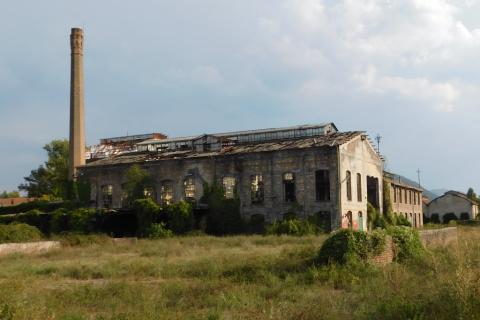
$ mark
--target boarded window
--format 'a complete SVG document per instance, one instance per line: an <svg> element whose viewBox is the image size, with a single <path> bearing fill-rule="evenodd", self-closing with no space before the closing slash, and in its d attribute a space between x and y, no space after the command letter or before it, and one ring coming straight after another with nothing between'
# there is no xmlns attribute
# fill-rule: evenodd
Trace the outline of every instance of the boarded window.
<svg viewBox="0 0 480 320"><path fill-rule="evenodd" d="M190 175L186 177L184 181L184 193L185 199L190 200L196 199L195 198L195 181L193 175Z"/></svg>
<svg viewBox="0 0 480 320"><path fill-rule="evenodd" d="M347 199L348 201L352 201L352 188L351 177L351 173L352 172L348 171L346 173L346 181L347 195Z"/></svg>
<svg viewBox="0 0 480 320"><path fill-rule="evenodd" d="M225 198L229 199L233 199L235 197L236 179L233 177L223 177L222 183L223 185L224 194Z"/></svg>
<svg viewBox="0 0 480 320"><path fill-rule="evenodd" d="M361 174L359 173L357 173L357 200L358 202L362 202L362 183Z"/></svg>
<svg viewBox="0 0 480 320"><path fill-rule="evenodd" d="M293 173L289 172L290 173L285 173L283 174L284 194L284 198L285 202L294 202L296 201L295 182L295 177Z"/></svg>
<svg viewBox="0 0 480 320"><path fill-rule="evenodd" d="M315 175L316 179L316 200L319 201L330 201L330 187L329 170L317 170Z"/></svg>
<svg viewBox="0 0 480 320"><path fill-rule="evenodd" d="M161 186L160 193L160 201L162 205L169 205L173 203L173 182L171 181L164 181Z"/></svg>
<svg viewBox="0 0 480 320"><path fill-rule="evenodd" d="M250 179L251 200L252 203L263 203L264 199L264 188L263 179L262 175L252 175Z"/></svg>
<svg viewBox="0 0 480 320"><path fill-rule="evenodd" d="M107 208L111 208L113 203L113 186L109 184L110 185L104 185L101 187L102 195L103 207Z"/></svg>

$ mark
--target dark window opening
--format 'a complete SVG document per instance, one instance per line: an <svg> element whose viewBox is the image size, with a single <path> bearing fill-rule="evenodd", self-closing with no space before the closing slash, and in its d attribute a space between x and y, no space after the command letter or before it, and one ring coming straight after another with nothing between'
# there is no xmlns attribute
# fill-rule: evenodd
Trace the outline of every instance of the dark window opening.
<svg viewBox="0 0 480 320"><path fill-rule="evenodd" d="M347 214L348 228L351 229L353 228L353 216L351 211L350 210Z"/></svg>
<svg viewBox="0 0 480 320"><path fill-rule="evenodd" d="M329 170L317 170L315 174L316 180L316 200L319 201L330 201L330 187Z"/></svg>
<svg viewBox="0 0 480 320"><path fill-rule="evenodd" d="M367 176L367 198L369 203L373 206L378 209L379 207L379 182L378 178Z"/></svg>
<svg viewBox="0 0 480 320"><path fill-rule="evenodd" d="M296 201L295 182L295 178L293 173L286 173L283 175L284 193L284 198L285 202L294 202Z"/></svg>
<svg viewBox="0 0 480 320"><path fill-rule="evenodd" d="M351 177L351 173L352 172L348 171L346 173L346 181L347 195L347 199L348 201L352 201L352 192Z"/></svg>
<svg viewBox="0 0 480 320"><path fill-rule="evenodd" d="M193 175L190 175L186 177L184 181L184 195L186 200L194 200L195 198L195 183Z"/></svg>
<svg viewBox="0 0 480 320"><path fill-rule="evenodd" d="M357 173L357 200L358 202L362 202L362 185L361 174L359 173Z"/></svg>
<svg viewBox="0 0 480 320"><path fill-rule="evenodd" d="M111 208L113 203L113 186L111 185L103 185L101 188L102 194L103 206L106 208Z"/></svg>

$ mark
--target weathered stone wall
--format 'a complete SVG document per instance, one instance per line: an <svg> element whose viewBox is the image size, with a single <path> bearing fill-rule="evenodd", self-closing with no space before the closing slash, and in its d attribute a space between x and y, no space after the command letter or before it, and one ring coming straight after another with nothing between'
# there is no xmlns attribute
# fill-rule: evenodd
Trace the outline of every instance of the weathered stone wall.
<svg viewBox="0 0 480 320"><path fill-rule="evenodd" d="M230 176L236 179L238 196L240 200L242 214L246 217L256 214L264 214L267 221L281 218L291 208L292 204L285 201L284 196L283 174L287 172L294 173L297 202L303 207L303 215L309 215L321 211L329 211L332 215L332 226L336 227L340 226L340 219L338 207L337 186L338 182L337 173L337 155L336 148L323 147L301 150L288 150L247 154L230 155L221 157L203 157L195 159L174 159L155 161L139 164L155 178L155 188L159 193L162 182L168 180L173 182L174 188L174 201L184 200L184 178L188 175L193 175L195 179L195 197L198 202L203 194L203 183L211 184L215 181L221 183L223 177ZM90 180L92 187L91 199L101 207L102 203L100 190L102 185L112 184L113 188L113 207L121 207L122 184L126 182L125 173L131 165L110 165L110 166L82 168L82 173ZM315 172L320 169L329 170L330 178L330 201L320 202L316 200L315 185ZM252 203L250 189L250 177L256 174L262 174L264 186L264 202L260 204ZM161 200L157 194L157 201Z"/></svg>
<svg viewBox="0 0 480 320"><path fill-rule="evenodd" d="M60 248L61 244L57 241L39 241L41 242L21 243L10 243L0 244L0 255L5 255L13 253L27 253L25 254L39 253L51 250Z"/></svg>
<svg viewBox="0 0 480 320"><path fill-rule="evenodd" d="M419 232L421 240L424 246L445 246L451 243L456 243L458 239L457 227L451 227L447 228L436 229L426 230L420 230Z"/></svg>

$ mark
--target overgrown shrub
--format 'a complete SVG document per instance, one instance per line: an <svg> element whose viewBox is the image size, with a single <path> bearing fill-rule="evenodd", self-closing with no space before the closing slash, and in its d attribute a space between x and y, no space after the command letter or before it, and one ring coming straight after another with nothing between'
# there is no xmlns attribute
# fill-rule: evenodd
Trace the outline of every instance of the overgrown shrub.
<svg viewBox="0 0 480 320"><path fill-rule="evenodd" d="M395 261L402 262L406 260L419 257L423 255L425 251L420 239L418 231L409 227L401 226L398 226L389 228L388 233L392 236L392 240L394 244L395 248Z"/></svg>
<svg viewBox="0 0 480 320"><path fill-rule="evenodd" d="M16 242L37 241L42 239L42 233L35 227L27 224L21 223L15 223L7 225L0 225L0 243Z"/></svg>
<svg viewBox="0 0 480 320"><path fill-rule="evenodd" d="M183 234L191 231L194 227L194 222L195 224L193 213L192 206L189 202L181 201L180 202L173 204L168 205L163 207L161 211L162 215L167 227L176 234Z"/></svg>
<svg viewBox="0 0 480 320"><path fill-rule="evenodd" d="M67 214L68 218L68 230L75 232L86 233L86 234L95 232L98 230L97 225L97 211L94 209L79 208L72 211Z"/></svg>
<svg viewBox="0 0 480 320"><path fill-rule="evenodd" d="M406 226L411 227L412 225L410 221L402 214L398 214L396 220L396 225L399 226Z"/></svg>
<svg viewBox="0 0 480 320"><path fill-rule="evenodd" d="M245 223L240 214L240 202L238 198L232 199L225 199L223 188L215 184L211 186L204 184L204 194L201 200L201 202L208 205L208 212L206 222L206 231L208 234L219 235L239 234L245 231Z"/></svg>
<svg viewBox="0 0 480 320"><path fill-rule="evenodd" d="M35 200L35 201L23 203L14 206L0 207L0 215L8 214L12 214L23 213L33 210L37 210L43 212L52 212L57 209L62 208L68 209L70 210L78 207L79 203L74 202L70 201L55 201Z"/></svg>
<svg viewBox="0 0 480 320"><path fill-rule="evenodd" d="M309 222L313 224L317 227L318 231L319 232L323 232L327 233L331 232L331 213L329 212L325 212L321 211L315 213L307 218Z"/></svg>
<svg viewBox="0 0 480 320"><path fill-rule="evenodd" d="M25 212L27 213L16 214L15 218L15 222L20 223L24 223L35 227L39 229L43 233L48 235L50 232L50 215L42 212L36 209Z"/></svg>
<svg viewBox="0 0 480 320"><path fill-rule="evenodd" d="M161 222L159 223L154 223L150 226L149 230L148 235L151 238L166 238L171 237L173 236L173 232L167 228L165 223Z"/></svg>
<svg viewBox="0 0 480 320"><path fill-rule="evenodd" d="M151 225L159 220L159 215L161 210L160 206L151 199L147 198L148 199L139 199L134 201L134 208L137 218L137 236L142 237L148 237L151 227Z"/></svg>
<svg viewBox="0 0 480 320"><path fill-rule="evenodd" d="M270 225L266 227L266 233L272 235L292 235L297 236L312 235L318 233L318 228L307 220L303 219L298 219L294 218L292 219L284 220L280 222L275 221Z"/></svg>
<svg viewBox="0 0 480 320"><path fill-rule="evenodd" d="M385 234L380 232L375 233L375 235L371 236L366 232L347 229L341 229L341 230L334 232L330 237L326 239L321 248L316 259L316 263L323 264L333 263L340 264L347 264L359 261L367 261L367 259L375 253L383 251L385 243Z"/></svg>

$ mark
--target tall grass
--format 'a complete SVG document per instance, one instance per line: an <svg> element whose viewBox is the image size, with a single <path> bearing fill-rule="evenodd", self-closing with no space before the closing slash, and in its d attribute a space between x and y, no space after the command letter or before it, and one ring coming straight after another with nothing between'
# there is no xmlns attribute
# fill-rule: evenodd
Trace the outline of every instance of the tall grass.
<svg viewBox="0 0 480 320"><path fill-rule="evenodd" d="M218 238L206 236L192 236L154 240L140 240L136 243L115 243L103 240L68 240L69 245L59 250L35 256L15 255L4 257L0 260L0 319L229 319L478 319L480 314L480 282L478 270L480 266L480 229L461 228L459 245L430 250L425 257L381 268L360 264L345 266L327 266L317 267L312 263L325 237L241 236Z"/></svg>

